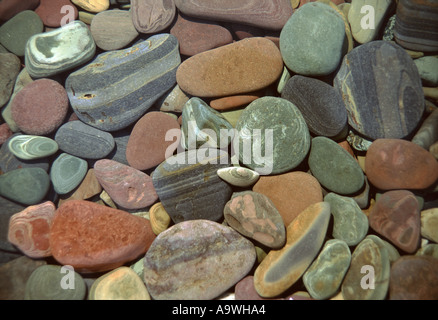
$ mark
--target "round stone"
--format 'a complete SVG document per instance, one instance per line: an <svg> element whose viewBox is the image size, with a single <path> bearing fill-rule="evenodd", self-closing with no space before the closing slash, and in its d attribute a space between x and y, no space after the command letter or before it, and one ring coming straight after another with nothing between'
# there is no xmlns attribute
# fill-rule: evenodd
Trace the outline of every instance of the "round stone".
<svg viewBox="0 0 438 320"><path fill-rule="evenodd" d="M77 187L82 181L86 175L88 170L88 163L84 160L80 158L70 155L66 153L62 153L56 158L52 164L50 174L50 178L55 192L61 195L68 193Z"/></svg>
<svg viewBox="0 0 438 320"><path fill-rule="evenodd" d="M9 150L17 157L23 160L31 160L35 159L44 158L54 154L58 151L58 144L53 140L47 137L42 136L24 135L16 135L9 140L8 145Z"/></svg>

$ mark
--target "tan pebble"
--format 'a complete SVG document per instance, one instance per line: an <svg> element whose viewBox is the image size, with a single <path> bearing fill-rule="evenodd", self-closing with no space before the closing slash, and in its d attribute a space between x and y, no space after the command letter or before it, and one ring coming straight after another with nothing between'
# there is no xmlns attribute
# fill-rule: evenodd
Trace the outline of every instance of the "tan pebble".
<svg viewBox="0 0 438 320"><path fill-rule="evenodd" d="M429 87L423 87L423 91L426 98L431 98L435 100L438 100L438 87L433 87L435 88Z"/></svg>
<svg viewBox="0 0 438 320"><path fill-rule="evenodd" d="M299 6L300 2L300 0L291 0L291 4L293 9L295 9Z"/></svg>
<svg viewBox="0 0 438 320"><path fill-rule="evenodd" d="M438 161L438 142L436 142L430 146L429 151Z"/></svg>
<svg viewBox="0 0 438 320"><path fill-rule="evenodd" d="M425 210L421 211L421 236L438 243L438 208L432 208Z"/></svg>
<svg viewBox="0 0 438 320"><path fill-rule="evenodd" d="M176 112L181 113L185 104L190 98L190 96L183 92L177 84L169 93L164 95L158 100L157 105L160 109L160 111L169 112Z"/></svg>
<svg viewBox="0 0 438 320"><path fill-rule="evenodd" d="M95 16L96 15L88 12L83 11L79 11L79 20L89 25L91 25L91 23L93 19Z"/></svg>
<svg viewBox="0 0 438 320"><path fill-rule="evenodd" d="M111 198L105 190L104 189L100 195L100 199L107 205L113 208L117 209L117 207Z"/></svg>
<svg viewBox="0 0 438 320"><path fill-rule="evenodd" d="M217 171L218 176L227 182L235 186L243 187L247 187L252 185L258 180L260 175L256 172L250 169L241 167L230 167L226 168L222 168Z"/></svg>
<svg viewBox="0 0 438 320"><path fill-rule="evenodd" d="M363 156L357 156L357 158L359 165L365 174L365 158L367 157Z"/></svg>
<svg viewBox="0 0 438 320"><path fill-rule="evenodd" d="M97 13L108 9L110 4L110 0L71 0L74 4L85 10L89 12Z"/></svg>
<svg viewBox="0 0 438 320"><path fill-rule="evenodd" d="M169 227L171 223L171 219L170 217L164 208L161 202L158 202L151 207L149 212L152 229L155 234L158 235Z"/></svg>

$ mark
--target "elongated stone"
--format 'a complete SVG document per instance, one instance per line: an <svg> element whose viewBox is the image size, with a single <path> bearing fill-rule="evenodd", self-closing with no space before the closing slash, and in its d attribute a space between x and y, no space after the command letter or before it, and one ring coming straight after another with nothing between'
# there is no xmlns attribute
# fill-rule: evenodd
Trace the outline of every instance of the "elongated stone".
<svg viewBox="0 0 438 320"><path fill-rule="evenodd" d="M325 202L321 202L310 206L306 209L294 220L288 225L286 233L287 237L285 246L279 250L271 250L254 272L254 282L257 293L264 297L274 297L282 293L292 286L303 274L317 255L323 243L327 230L330 217L330 204Z"/></svg>
<svg viewBox="0 0 438 320"><path fill-rule="evenodd" d="M205 300L214 299L241 280L252 268L256 258L256 252L253 244L231 228L219 224L215 222L201 219L179 223L159 234L144 257L144 280L151 296L157 300L167 299L176 300Z"/></svg>
<svg viewBox="0 0 438 320"><path fill-rule="evenodd" d="M74 4L84 9L89 12L96 13L107 10L109 8L110 4L110 0L71 0Z"/></svg>
<svg viewBox="0 0 438 320"><path fill-rule="evenodd" d="M61 195L66 194L73 190L81 183L84 178L86 174L88 169L88 165L86 161L80 158L70 155L66 153L62 153L56 158L52 164L50 174L50 178L55 192Z"/></svg>
<svg viewBox="0 0 438 320"><path fill-rule="evenodd" d="M227 182L234 186L243 187L247 187L252 185L259 179L260 175L256 172L247 168L243 167L230 167L226 168L222 168L217 171L218 176Z"/></svg>
<svg viewBox="0 0 438 320"><path fill-rule="evenodd" d="M125 128L139 119L152 105L158 98L176 84L175 72L181 61L178 49L178 43L175 37L169 34L158 34L151 37L147 40L126 49L107 52L99 55L90 63L84 67L70 74L66 80L65 86L73 109L80 120L89 125L105 131L115 131Z"/></svg>
<svg viewBox="0 0 438 320"><path fill-rule="evenodd" d="M17 157L23 160L30 160L42 158L52 155L58 151L58 144L53 140L47 137L42 136L24 135L16 135L9 140L8 145L9 150Z"/></svg>
<svg viewBox="0 0 438 320"><path fill-rule="evenodd" d="M25 54L25 61L26 67L30 75L35 78L40 78L52 76L71 69L80 65L90 60L95 55L96 46L88 27L82 21L74 21L62 27L49 32L37 34L30 38L26 45Z"/></svg>
<svg viewBox="0 0 438 320"><path fill-rule="evenodd" d="M176 14L176 8L174 0L132 0L131 3L132 20L134 25L138 32L143 33L154 33L159 32L167 28L172 22Z"/></svg>
<svg viewBox="0 0 438 320"><path fill-rule="evenodd" d="M157 236L159 234L168 228L171 224L171 219L167 212L165 210L161 202L157 202L159 203L156 203L150 208L149 213L151 225L152 229Z"/></svg>

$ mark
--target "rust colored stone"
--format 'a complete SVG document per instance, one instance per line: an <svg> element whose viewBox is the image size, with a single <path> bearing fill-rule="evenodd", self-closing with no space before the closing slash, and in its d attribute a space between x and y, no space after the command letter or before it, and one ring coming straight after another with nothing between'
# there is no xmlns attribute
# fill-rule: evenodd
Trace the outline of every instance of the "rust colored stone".
<svg viewBox="0 0 438 320"><path fill-rule="evenodd" d="M263 96L264 92L263 90L259 90L259 91L251 93L252 94L242 95L237 95L231 96L215 99L210 102L210 106L214 109L221 111L227 110L239 107L246 105L259 98Z"/></svg>

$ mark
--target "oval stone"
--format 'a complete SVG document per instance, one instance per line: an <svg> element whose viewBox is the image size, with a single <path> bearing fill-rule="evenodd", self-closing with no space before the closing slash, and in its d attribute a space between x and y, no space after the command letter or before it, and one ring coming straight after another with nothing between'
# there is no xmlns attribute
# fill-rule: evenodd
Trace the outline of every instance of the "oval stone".
<svg viewBox="0 0 438 320"><path fill-rule="evenodd" d="M55 139L62 151L81 158L88 159L101 159L106 157L115 147L115 142L113 136L109 133L90 126L78 120L74 121L70 121L61 126L56 132Z"/></svg>
<svg viewBox="0 0 438 320"><path fill-rule="evenodd" d="M73 22L70 20L76 20L78 17L78 9L74 6L70 0L39 0L39 6L34 11L39 15L45 26L53 28L58 28L66 23Z"/></svg>
<svg viewBox="0 0 438 320"><path fill-rule="evenodd" d="M284 173L293 169L299 165L307 155L310 148L310 134L306 123L301 113L295 105L287 100L275 97L263 97L254 101L244 109L236 125L236 129L238 132L238 139L235 139L234 147L239 156L239 160L246 166L264 175Z"/></svg>
<svg viewBox="0 0 438 320"><path fill-rule="evenodd" d="M166 29L172 22L176 14L176 8L174 0L131 0L131 11L133 24L138 32L143 33L155 33Z"/></svg>
<svg viewBox="0 0 438 320"><path fill-rule="evenodd" d="M234 186L243 187L248 187L252 185L259 179L260 175L256 172L247 168L241 167L228 167L226 168L222 168L217 171L218 176L230 184Z"/></svg>
<svg viewBox="0 0 438 320"><path fill-rule="evenodd" d="M42 136L24 135L16 135L9 140L8 145L9 150L17 157L23 160L31 160L35 159L44 158L54 154L58 151L58 144L53 140L47 137Z"/></svg>
<svg viewBox="0 0 438 320"><path fill-rule="evenodd" d="M50 172L50 178L54 189L56 193L60 195L68 193L76 188L82 181L86 175L88 170L88 163L84 160L66 153L62 153L53 161Z"/></svg>
<svg viewBox="0 0 438 320"><path fill-rule="evenodd" d="M144 280L152 298L158 300L166 299L177 300L207 300L216 298L234 285L245 276L246 276L253 266L256 258L256 252L253 244L231 228L224 226L212 221L204 220L194 220L179 223L159 234L144 257Z"/></svg>
<svg viewBox="0 0 438 320"><path fill-rule="evenodd" d="M311 172L318 180L322 186L336 193L344 195L352 194L358 191L364 186L365 180L363 172L356 160L344 149L334 141L326 137L321 137L312 138L312 144L308 162Z"/></svg>
<svg viewBox="0 0 438 320"><path fill-rule="evenodd" d="M110 0L71 0L74 4L85 10L89 12L96 13L103 11L108 9L110 5Z"/></svg>

